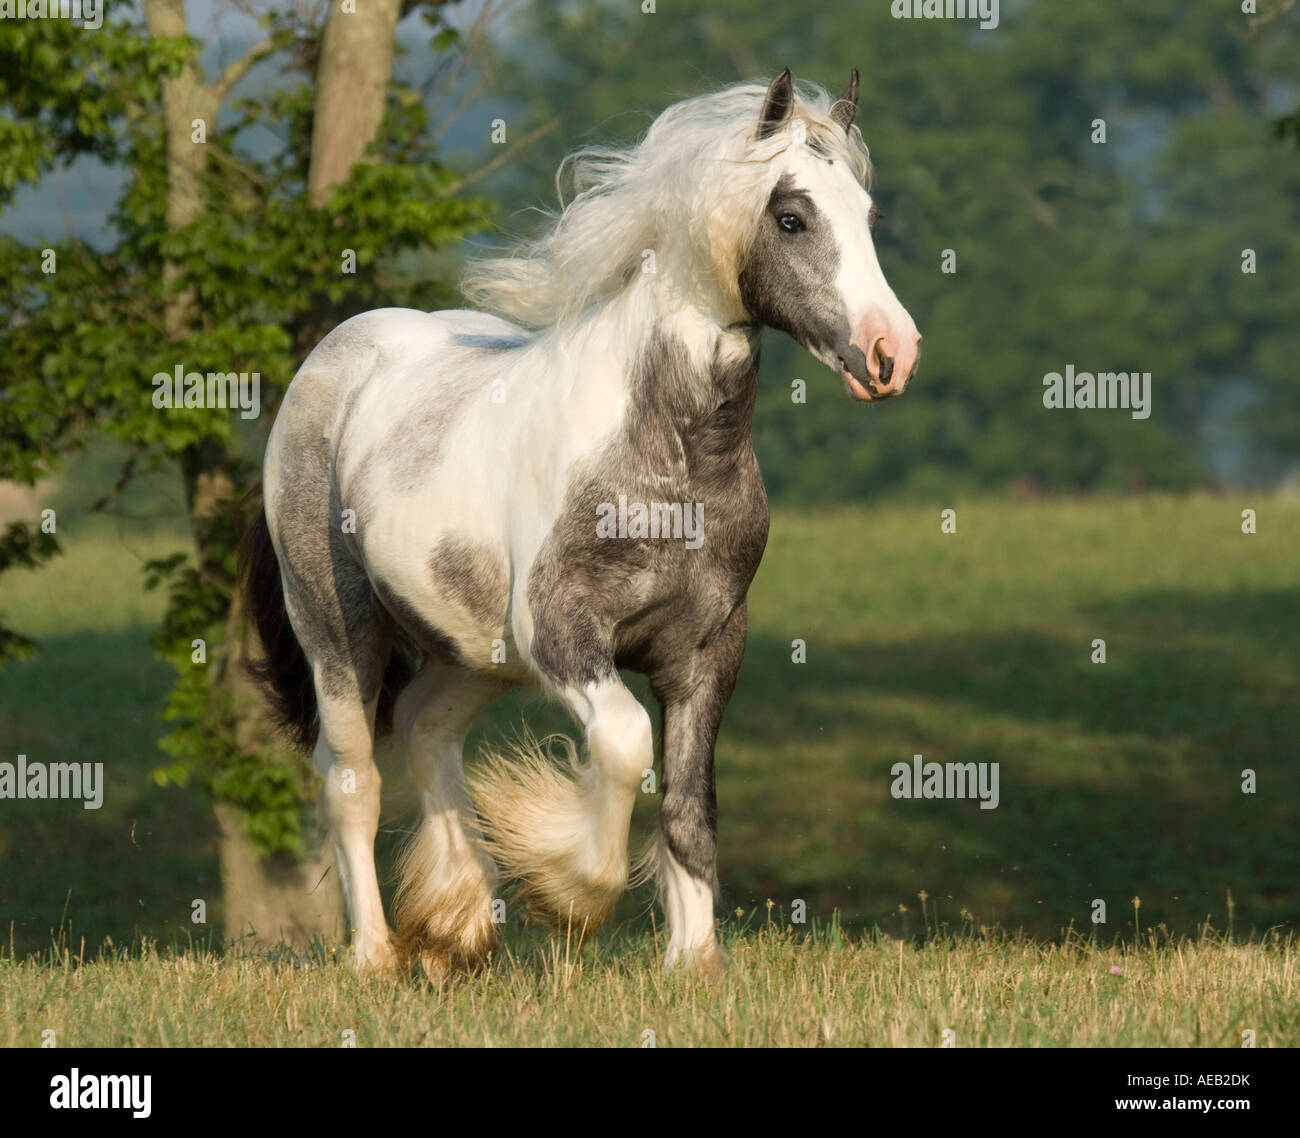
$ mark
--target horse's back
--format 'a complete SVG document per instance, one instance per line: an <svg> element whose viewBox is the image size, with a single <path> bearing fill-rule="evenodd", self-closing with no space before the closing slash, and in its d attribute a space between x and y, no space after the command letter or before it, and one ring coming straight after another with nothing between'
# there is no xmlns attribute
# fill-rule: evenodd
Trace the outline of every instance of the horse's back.
<svg viewBox="0 0 1300 1138"><path fill-rule="evenodd" d="M418 422L439 418L438 408L459 400L466 385L489 383L493 357L503 350L521 347L529 334L497 316L465 310L448 310L430 313L412 309L386 308L361 313L343 322L324 337L303 362L286 393L272 431L268 460L283 446L315 445L326 439L334 461L342 459L339 448L350 433L355 437L353 451L371 451L381 438L356 438L355 423L386 436L405 424L408 436Z"/></svg>
<svg viewBox="0 0 1300 1138"><path fill-rule="evenodd" d="M400 308L385 308L363 312L345 321L328 333L306 358L289 389L287 404L296 389L311 387L313 397L327 391L341 397L374 379L396 389L414 370L422 385L436 383L442 370L438 362L450 353L499 350L522 346L529 336L524 330L492 314L463 310L429 312Z"/></svg>

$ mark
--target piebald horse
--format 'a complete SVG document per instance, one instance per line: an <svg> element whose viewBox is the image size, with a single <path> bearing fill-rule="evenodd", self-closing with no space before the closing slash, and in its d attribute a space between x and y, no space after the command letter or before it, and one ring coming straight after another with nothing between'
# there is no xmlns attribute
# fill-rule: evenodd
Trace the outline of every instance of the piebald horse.
<svg viewBox="0 0 1300 1138"><path fill-rule="evenodd" d="M769 86L744 84L680 102L663 112L636 146L582 149L565 161L576 191L540 239L470 267L464 293L481 311L374 310L344 321L316 346L287 389L264 456L264 510L250 532L243 587L264 651L259 669L284 723L313 754L361 968L407 959L438 975L483 963L498 942L491 901L501 875L517 881L530 911L583 934L599 926L629 882L629 819L644 773L655 765L651 717L620 679L620 668L646 675L662 708L662 822L647 865L657 879L668 928L666 967L724 968L713 922L717 854L714 743L741 664L746 635L746 596L769 534L767 498L751 442L762 325L783 330L839 374L850 397L871 403L902 393L919 360L920 334L884 278L873 246L868 152L855 125L858 73L838 101L784 71ZM508 688L538 685L580 724L584 747L559 757L531 741L492 753L463 774L462 745L475 717ZM388 711L419 795L423 817L401 859L393 938L385 920L374 860L381 782L372 747Z"/></svg>

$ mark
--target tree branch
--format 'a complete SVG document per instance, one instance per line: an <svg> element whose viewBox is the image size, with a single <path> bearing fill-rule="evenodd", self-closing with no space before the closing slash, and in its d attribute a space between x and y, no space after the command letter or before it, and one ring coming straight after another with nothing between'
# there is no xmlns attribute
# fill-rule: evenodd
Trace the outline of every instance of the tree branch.
<svg viewBox="0 0 1300 1138"><path fill-rule="evenodd" d="M136 444L131 450L113 486L91 506L89 512L94 513L101 512L121 495L132 478L138 458L145 448L143 444Z"/></svg>
<svg viewBox="0 0 1300 1138"><path fill-rule="evenodd" d="M1246 21L1246 26L1243 31L1236 22L1227 25L1229 31L1239 39L1246 39L1254 35L1258 29L1271 23L1295 7L1297 0L1281 0L1277 8L1268 11L1258 13Z"/></svg>
<svg viewBox="0 0 1300 1138"><path fill-rule="evenodd" d="M214 85L213 89L219 102L224 100L226 96L233 87L249 70L256 62L272 52L280 46L273 36L253 46L240 58L228 65Z"/></svg>

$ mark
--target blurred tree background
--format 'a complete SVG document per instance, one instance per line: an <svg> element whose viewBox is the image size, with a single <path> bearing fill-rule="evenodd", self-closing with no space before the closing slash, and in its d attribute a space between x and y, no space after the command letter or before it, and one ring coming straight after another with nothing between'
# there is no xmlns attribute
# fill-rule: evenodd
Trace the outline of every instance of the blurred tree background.
<svg viewBox="0 0 1300 1138"><path fill-rule="evenodd" d="M855 65L863 76L858 122L877 168L872 191L884 213L876 241L887 278L926 338L915 392L926 404L901 422L876 408L847 409L835 377L781 336L769 332L755 442L774 500L804 502L981 487L1081 491L1277 483L1300 474L1300 390L1294 371L1300 337L1300 155L1278 141L1274 123L1300 101L1300 11L1288 0L1263 0L1253 19L1234 2L1156 0L1138 5L1003 0L997 29L981 30L970 20L894 20L890 3L832 0L812 6L755 5L744 0L711 0L705 4L660 2L652 15L632 3L527 5L517 33L503 44L501 95L522 111L521 136L563 115L564 121L503 171L492 193L503 206L553 200L555 164L578 140L634 139L658 109L679 96L782 69L838 92ZM1079 371L1150 371L1154 409L1148 421L1113 412L1044 414L1041 377L1071 364ZM791 405L788 386L795 375L808 380L808 405ZM955 253L955 274L941 272L943 251ZM1241 271L1246 249L1255 250L1256 273ZM1099 118L1107 141L1094 142Z"/></svg>
<svg viewBox="0 0 1300 1138"><path fill-rule="evenodd" d="M1003 0L996 29L980 30L974 21L893 19L888 1L827 0L809 11L756 5L749 1L471 0L453 5L405 4L398 29L399 54L386 158L419 145L465 175L450 188L492 200L498 228L460 245L461 257L544 224L536 208L555 205L555 171L565 152L587 141L632 141L669 101L741 79L764 79L788 64L797 76L839 90L853 65L864 73L859 122L878 170L873 190L885 214L877 239L886 276L925 334L924 403L900 423L872 408L847 408L834 378L782 336L769 334L756 441L774 500L794 503L930 492L950 486L1076 491L1276 484L1299 476L1300 392L1288 366L1300 349L1300 155L1287 141L1299 98L1300 10L1292 0L1263 0L1253 16L1234 2L1158 0L1138 6ZM297 40L296 57L255 67L239 93L274 106L282 125L252 123L237 99L221 115L231 153L246 164L306 162L311 102L298 84L314 67L311 15L320 29L319 5L302 5L299 16L270 19L270 35ZM1151 371L1154 409L1149 421L1109 412L1044 415L1041 376L1070 364L1081 370ZM449 300L456 260L433 251L448 235L370 256L395 304L412 281L435 282ZM272 260L279 234L255 256L249 225L230 253L216 244L241 203L226 199L201 231L210 265L237 258L251 293L285 274ZM0 218L11 233L53 235L36 189ZM372 191L411 201L432 190L396 170ZM100 40L84 33L70 73L95 59L119 66ZM247 48L248 20L217 44L226 57ZM301 320L292 360L324 322ZM808 404L790 403L791 378L809 381ZM434 44L421 29L430 10L442 13ZM11 191L21 164L13 148L3 180ZM503 146L489 141L497 117L509 128ZM32 108L12 96L10 114L21 121ZM1242 272L1245 250L1253 250L1256 272ZM221 13L223 0L191 6ZM941 271L947 249L956 272ZM113 205L100 202L104 227Z"/></svg>

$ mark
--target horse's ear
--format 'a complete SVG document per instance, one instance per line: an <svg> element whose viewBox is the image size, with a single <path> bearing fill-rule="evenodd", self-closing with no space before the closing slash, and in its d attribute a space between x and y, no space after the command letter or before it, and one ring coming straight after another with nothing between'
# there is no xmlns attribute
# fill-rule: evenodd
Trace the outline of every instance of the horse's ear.
<svg viewBox="0 0 1300 1138"><path fill-rule="evenodd" d="M860 86L859 71L855 67L852 71L850 84L830 110L830 118L842 126L847 133L856 115Z"/></svg>
<svg viewBox="0 0 1300 1138"><path fill-rule="evenodd" d="M760 116L760 122L757 135L759 139L765 138L775 131L789 115L793 107L794 96L791 73L787 66L769 85Z"/></svg>

